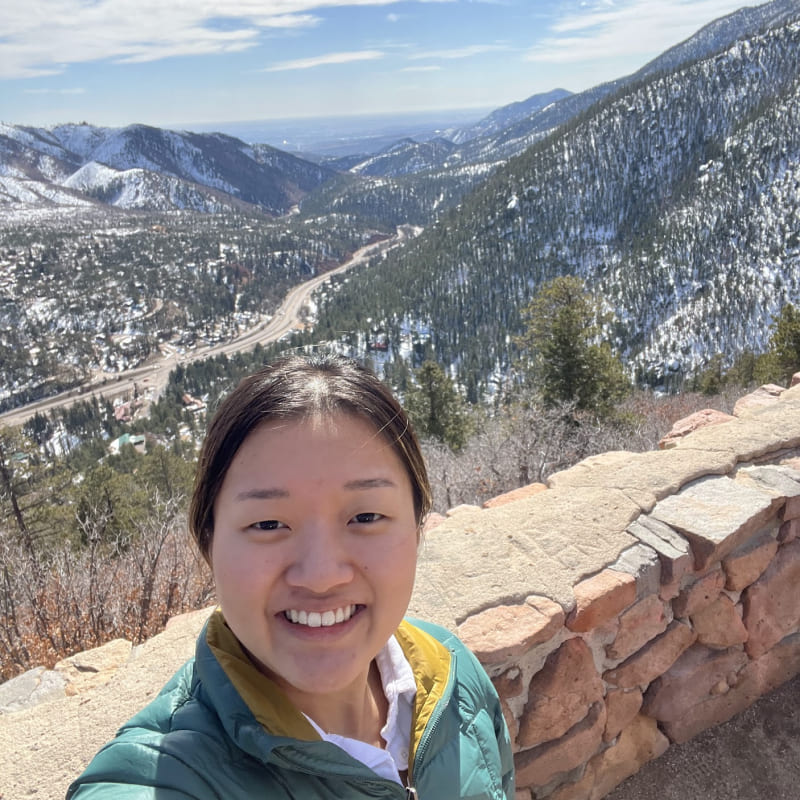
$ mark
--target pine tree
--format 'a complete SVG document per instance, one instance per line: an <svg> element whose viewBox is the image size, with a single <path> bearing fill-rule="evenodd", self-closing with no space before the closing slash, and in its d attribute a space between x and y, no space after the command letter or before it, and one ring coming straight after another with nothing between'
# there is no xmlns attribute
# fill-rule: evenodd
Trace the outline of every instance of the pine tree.
<svg viewBox="0 0 800 800"><path fill-rule="evenodd" d="M470 418L465 404L453 382L440 365L431 360L427 360L414 373L413 380L405 399L405 407L418 434L423 437L430 437L446 444L453 450L458 450L465 444L470 432Z"/></svg>
<svg viewBox="0 0 800 800"><path fill-rule="evenodd" d="M545 406L554 407L563 404L574 404L578 410L588 410L608 414L629 388L629 382L624 373L621 362L613 353L608 343L599 341L598 309L579 278L566 276L556 278L543 286L523 312L527 322L526 333L517 340L526 359L523 366L534 388L540 393Z"/></svg>

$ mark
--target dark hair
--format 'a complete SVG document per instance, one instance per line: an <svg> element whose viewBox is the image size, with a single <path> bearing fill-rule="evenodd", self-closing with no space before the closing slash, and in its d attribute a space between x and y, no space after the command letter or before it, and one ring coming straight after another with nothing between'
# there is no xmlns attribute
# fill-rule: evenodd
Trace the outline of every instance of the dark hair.
<svg viewBox="0 0 800 800"><path fill-rule="evenodd" d="M200 453L189 510L189 529L204 557L208 560L214 529L213 509L226 474L238 450L249 434L259 425L267 421L299 419L315 415L351 414L372 424L391 446L405 467L412 487L415 515L419 527L431 508L431 491L426 469L417 438L403 409L388 388L367 368L355 361L331 354L284 357L242 380L220 405L211 422Z"/></svg>

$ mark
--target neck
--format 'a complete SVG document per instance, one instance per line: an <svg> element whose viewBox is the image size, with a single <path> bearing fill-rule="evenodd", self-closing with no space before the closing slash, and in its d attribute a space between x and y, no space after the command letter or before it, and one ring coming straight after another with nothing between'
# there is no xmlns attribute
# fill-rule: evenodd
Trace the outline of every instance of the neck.
<svg viewBox="0 0 800 800"><path fill-rule="evenodd" d="M337 692L321 694L306 694L284 686L284 690L297 708L313 720L323 731L363 741L380 748L385 747L380 733L386 722L388 710L388 702L385 696L379 671L373 659L366 674L353 685Z"/></svg>

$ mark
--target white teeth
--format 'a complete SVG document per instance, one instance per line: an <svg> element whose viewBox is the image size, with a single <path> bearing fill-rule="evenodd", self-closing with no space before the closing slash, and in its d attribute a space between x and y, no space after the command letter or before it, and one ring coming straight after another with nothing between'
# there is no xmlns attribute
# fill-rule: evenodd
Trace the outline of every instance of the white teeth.
<svg viewBox="0 0 800 800"><path fill-rule="evenodd" d="M297 624L306 625L313 628L322 627L328 627L349 620L355 612L357 606L353 605L349 605L335 610L330 610L323 612L307 612L302 610L289 609L283 615L293 623Z"/></svg>

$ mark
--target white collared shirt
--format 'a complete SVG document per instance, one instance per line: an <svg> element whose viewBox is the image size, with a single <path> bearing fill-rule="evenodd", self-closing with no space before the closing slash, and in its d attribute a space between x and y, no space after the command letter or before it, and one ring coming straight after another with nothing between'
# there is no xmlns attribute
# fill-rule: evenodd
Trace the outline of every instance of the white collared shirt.
<svg viewBox="0 0 800 800"><path fill-rule="evenodd" d="M410 740L416 685L411 667L396 639L393 635L375 658L388 706L386 723L381 731L381 736L386 744L384 750L359 740L324 732L312 719L304 715L323 739L338 746L354 758L362 762L380 776L402 784L399 773L408 769L409 763Z"/></svg>

